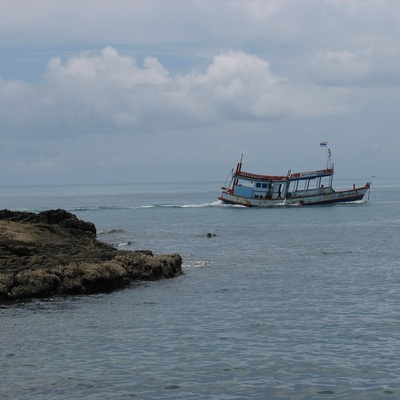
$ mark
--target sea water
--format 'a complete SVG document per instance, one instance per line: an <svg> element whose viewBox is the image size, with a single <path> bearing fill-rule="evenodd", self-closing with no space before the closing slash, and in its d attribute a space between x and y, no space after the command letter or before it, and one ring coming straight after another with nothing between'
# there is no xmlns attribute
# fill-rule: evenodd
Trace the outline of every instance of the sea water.
<svg viewBox="0 0 400 400"><path fill-rule="evenodd" d="M0 208L38 212L52 208L63 208L96 225L99 239L126 250L149 249L156 253L180 253L183 258L183 276L166 281L139 283L109 294L41 299L0 305L0 399L356 399L400 399L400 179L374 179L369 201L329 206L289 207L258 209L222 205L217 200L220 184L216 182L200 183L27 187L1 188ZM337 181L336 186L351 187L353 181Z"/></svg>

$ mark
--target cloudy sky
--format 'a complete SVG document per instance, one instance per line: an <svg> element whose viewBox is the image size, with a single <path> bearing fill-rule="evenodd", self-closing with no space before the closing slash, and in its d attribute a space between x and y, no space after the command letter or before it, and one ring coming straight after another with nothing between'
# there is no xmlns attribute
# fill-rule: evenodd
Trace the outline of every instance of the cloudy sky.
<svg viewBox="0 0 400 400"><path fill-rule="evenodd" d="M0 185L18 185L198 181L224 181L229 171L244 152L244 169L259 173L284 174L289 170L311 170L325 167L325 151L318 144L327 140L333 153L337 177L368 179L373 175L380 177L399 177L400 150L400 1L394 0L71 0L2 0L0 7Z"/></svg>

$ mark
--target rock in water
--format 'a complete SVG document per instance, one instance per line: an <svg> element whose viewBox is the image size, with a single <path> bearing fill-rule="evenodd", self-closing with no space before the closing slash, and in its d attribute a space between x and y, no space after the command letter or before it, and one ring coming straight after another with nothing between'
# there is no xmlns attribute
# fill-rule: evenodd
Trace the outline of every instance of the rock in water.
<svg viewBox="0 0 400 400"><path fill-rule="evenodd" d="M94 224L79 220L75 215L63 210L49 210L38 214L5 210L0 210L0 299L7 300L36 297L46 297L65 294L88 294L109 291L126 286L134 280L155 280L175 277L182 274L180 254L162 255L155 255L150 251L120 251L113 247L96 239L96 229Z"/></svg>

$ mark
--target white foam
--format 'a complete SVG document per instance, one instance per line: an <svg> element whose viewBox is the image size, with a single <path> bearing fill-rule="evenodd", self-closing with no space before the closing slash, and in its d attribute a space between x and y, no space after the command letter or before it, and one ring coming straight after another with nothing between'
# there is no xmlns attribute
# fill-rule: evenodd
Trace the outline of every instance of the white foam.
<svg viewBox="0 0 400 400"><path fill-rule="evenodd" d="M199 260L195 260L193 261L184 261L182 266L184 267L191 268L196 268L203 267L208 265L208 262L206 261Z"/></svg>

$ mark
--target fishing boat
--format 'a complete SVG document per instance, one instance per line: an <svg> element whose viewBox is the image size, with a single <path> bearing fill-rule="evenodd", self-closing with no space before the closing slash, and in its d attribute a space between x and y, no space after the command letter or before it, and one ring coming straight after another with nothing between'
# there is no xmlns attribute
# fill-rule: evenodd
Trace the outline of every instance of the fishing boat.
<svg viewBox="0 0 400 400"><path fill-rule="evenodd" d="M223 203L235 205L254 207L319 205L337 203L353 202L362 201L367 192L369 197L371 182L367 182L363 187L357 187L353 184L352 189L335 191L333 188L334 165L331 161L331 151L327 148L327 163L325 169L306 172L300 172L292 173L290 169L287 174L282 176L274 176L257 174L243 171L242 166L243 154L235 170L232 170L223 187L219 199ZM320 146L325 146L325 143L321 143ZM230 176L230 184L227 183Z"/></svg>

